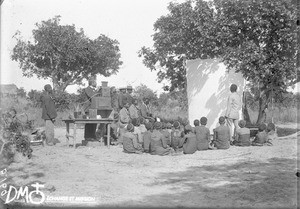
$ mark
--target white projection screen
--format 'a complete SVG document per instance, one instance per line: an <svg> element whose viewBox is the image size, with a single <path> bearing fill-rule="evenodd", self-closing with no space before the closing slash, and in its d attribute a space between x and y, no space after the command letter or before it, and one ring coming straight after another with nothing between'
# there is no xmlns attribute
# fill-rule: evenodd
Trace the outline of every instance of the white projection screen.
<svg viewBox="0 0 300 209"><path fill-rule="evenodd" d="M212 133L213 129L218 125L218 119L220 116L224 116L226 110L227 100L230 93L230 85L234 83L238 86L238 93L242 99L243 90L245 85L245 81L240 73L236 73L232 70L228 71L225 65L217 59L208 59L204 60L198 59L193 60L186 60L187 85L188 107L189 120L191 125L193 125L193 121L202 117L207 117L208 121L206 127L208 127ZM240 119L242 115L240 110Z"/></svg>

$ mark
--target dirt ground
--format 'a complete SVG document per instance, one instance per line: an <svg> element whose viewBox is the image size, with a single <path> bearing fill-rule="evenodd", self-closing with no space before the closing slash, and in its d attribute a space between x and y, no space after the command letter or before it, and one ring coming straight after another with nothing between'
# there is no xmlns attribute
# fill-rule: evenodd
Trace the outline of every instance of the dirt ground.
<svg viewBox="0 0 300 209"><path fill-rule="evenodd" d="M123 152L120 146L90 148L81 146L76 149L67 146L65 136L65 130L58 127L55 131L56 136L61 142L55 146L51 147L33 146L33 157L26 160L22 158L6 167L8 176L6 183L22 186L38 181L46 187L41 189L46 196L46 201L41 205L50 206L69 206L67 205L129 207L133 206L144 207L183 207L238 208L244 207L265 208L297 208L297 185L299 180L296 176L297 168L297 147L300 143L297 139L299 132L290 136L279 138L273 141L274 146L254 147L232 147L227 150L219 150L199 151L192 155L162 156L127 154ZM79 129L77 144L83 139L83 129ZM72 199L72 197L90 197L85 199Z"/></svg>

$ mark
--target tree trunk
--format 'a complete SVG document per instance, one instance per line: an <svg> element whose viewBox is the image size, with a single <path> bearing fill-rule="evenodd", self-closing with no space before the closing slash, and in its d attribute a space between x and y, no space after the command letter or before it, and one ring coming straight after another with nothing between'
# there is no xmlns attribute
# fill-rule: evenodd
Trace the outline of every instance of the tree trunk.
<svg viewBox="0 0 300 209"><path fill-rule="evenodd" d="M259 111L258 118L256 123L259 124L264 123L265 121L266 115L265 111L266 103L267 100L262 98L261 96L259 99Z"/></svg>
<svg viewBox="0 0 300 209"><path fill-rule="evenodd" d="M251 122L247 106L247 101L245 92L243 92L243 99L242 103L243 101L242 111L243 117L246 122L246 124L251 124Z"/></svg>

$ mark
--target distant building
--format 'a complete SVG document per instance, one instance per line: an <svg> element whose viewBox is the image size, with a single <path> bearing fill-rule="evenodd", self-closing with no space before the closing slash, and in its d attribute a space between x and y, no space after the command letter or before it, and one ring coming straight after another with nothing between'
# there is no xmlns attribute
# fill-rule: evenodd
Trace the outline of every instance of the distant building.
<svg viewBox="0 0 300 209"><path fill-rule="evenodd" d="M15 84L1 84L0 87L0 96L1 98L6 97L17 97L18 88L17 87Z"/></svg>

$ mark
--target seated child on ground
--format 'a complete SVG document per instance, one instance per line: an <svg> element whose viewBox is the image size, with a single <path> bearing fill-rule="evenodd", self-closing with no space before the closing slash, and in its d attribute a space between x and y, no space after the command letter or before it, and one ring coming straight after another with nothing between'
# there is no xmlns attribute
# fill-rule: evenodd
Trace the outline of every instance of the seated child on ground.
<svg viewBox="0 0 300 209"><path fill-rule="evenodd" d="M161 132L163 134L164 138L165 141L168 146L171 146L171 134L168 132L166 123L162 123L162 127Z"/></svg>
<svg viewBox="0 0 300 209"><path fill-rule="evenodd" d="M172 130L172 124L168 122L166 125L167 126L167 130L171 136Z"/></svg>
<svg viewBox="0 0 300 209"><path fill-rule="evenodd" d="M139 119L138 119L140 124L139 128L142 134L147 131L145 124L146 122L144 118L143 117L139 117Z"/></svg>
<svg viewBox="0 0 300 209"><path fill-rule="evenodd" d="M143 138L143 147L145 152L149 153L150 151L150 146L151 138L152 130L153 126L151 122L147 122L149 123L146 123L146 127L147 131L145 133L144 131Z"/></svg>
<svg viewBox="0 0 300 209"><path fill-rule="evenodd" d="M151 134L150 151L151 154L154 155L167 155L171 153L171 149L166 143L164 139L164 137L160 130L161 130L162 124L161 122L155 122L154 125L154 129L152 133Z"/></svg>
<svg viewBox="0 0 300 209"><path fill-rule="evenodd" d="M225 126L225 119L222 115L219 119L219 124L221 125L214 129L214 134L213 145L218 149L228 149L230 146L230 130L228 126Z"/></svg>
<svg viewBox="0 0 300 209"><path fill-rule="evenodd" d="M268 135L266 131L267 126L264 123L259 125L259 129L257 135L256 134L255 138L252 143L253 146L262 146L266 143L268 139Z"/></svg>
<svg viewBox="0 0 300 209"><path fill-rule="evenodd" d="M233 145L240 146L249 146L251 145L250 138L250 129L245 127L246 123L246 121L244 120L240 120L238 123L238 124L240 128L238 130L237 128L236 135L237 136L236 140L233 141Z"/></svg>
<svg viewBox="0 0 300 209"><path fill-rule="evenodd" d="M180 143L182 139L183 135L182 131L180 129L180 123L177 121L176 120L173 124L174 129L171 133L171 144L172 148L176 151L174 152L178 152L182 151L182 148L179 147Z"/></svg>
<svg viewBox="0 0 300 209"><path fill-rule="evenodd" d="M274 123L268 123L267 128L268 138L267 142L268 140L268 143L272 144L272 143L271 141L277 138L277 135L275 125Z"/></svg>
<svg viewBox="0 0 300 209"><path fill-rule="evenodd" d="M132 124L134 127L134 129L133 134L137 135L138 143L142 144L143 142L142 134L140 129L139 128L140 124L138 119L137 118L133 118L132 120Z"/></svg>
<svg viewBox="0 0 300 209"><path fill-rule="evenodd" d="M193 129L191 125L186 125L185 128L185 135L181 141L179 146L182 147L183 147L183 153L186 154L192 154L196 152L197 150L197 142L196 135L193 131Z"/></svg>
<svg viewBox="0 0 300 209"><path fill-rule="evenodd" d="M207 150L209 148L210 136L210 132L208 128L204 126L207 124L207 119L206 117L202 117L200 120L201 126L199 126L199 120L196 120L194 121L196 138L197 138L197 150Z"/></svg>
<svg viewBox="0 0 300 209"><path fill-rule="evenodd" d="M137 136L133 133L134 131L134 126L130 123L126 126L127 131L123 136L123 146L124 152L129 153L134 153L141 154L143 152L143 148L142 148L141 144L138 143Z"/></svg>

